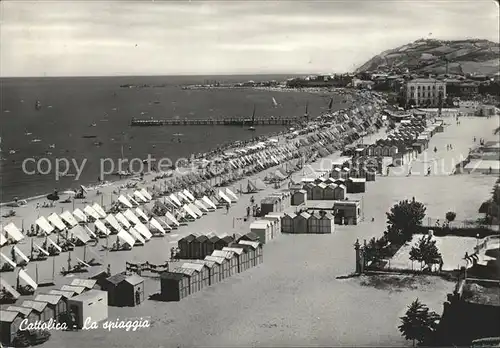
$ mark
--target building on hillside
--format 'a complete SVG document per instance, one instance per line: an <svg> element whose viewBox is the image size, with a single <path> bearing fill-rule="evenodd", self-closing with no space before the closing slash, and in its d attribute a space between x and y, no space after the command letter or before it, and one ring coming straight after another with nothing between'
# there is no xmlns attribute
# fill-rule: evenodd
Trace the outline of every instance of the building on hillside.
<svg viewBox="0 0 500 348"><path fill-rule="evenodd" d="M446 99L446 83L442 81L434 79L423 79L419 78L417 79L410 80L406 83L405 94L406 104L410 106L423 107L439 107L440 99L443 103Z"/></svg>

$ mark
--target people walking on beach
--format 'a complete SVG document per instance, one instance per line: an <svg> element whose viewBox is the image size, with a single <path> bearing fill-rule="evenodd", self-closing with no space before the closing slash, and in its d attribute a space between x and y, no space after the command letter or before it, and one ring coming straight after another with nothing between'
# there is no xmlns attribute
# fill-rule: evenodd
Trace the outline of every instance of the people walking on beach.
<svg viewBox="0 0 500 348"><path fill-rule="evenodd" d="M476 141L476 137L474 135L473 140L475 143Z"/></svg>
<svg viewBox="0 0 500 348"><path fill-rule="evenodd" d="M427 172L427 176L430 176L431 174L431 169L432 168L428 167Z"/></svg>
<svg viewBox="0 0 500 348"><path fill-rule="evenodd" d="M230 205L228 202L226 205L226 215L229 213Z"/></svg>
<svg viewBox="0 0 500 348"><path fill-rule="evenodd" d="M251 204L253 205L255 201L255 200L254 196L251 196L250 201Z"/></svg>
<svg viewBox="0 0 500 348"><path fill-rule="evenodd" d="M250 216L250 206L247 206L246 211L247 209L247 218L251 217Z"/></svg>
<svg viewBox="0 0 500 348"><path fill-rule="evenodd" d="M450 150L453 150L452 144L448 145L450 146Z"/></svg>
<svg viewBox="0 0 500 348"><path fill-rule="evenodd" d="M437 150L437 147L434 147L434 151L436 154Z"/></svg>
<svg viewBox="0 0 500 348"><path fill-rule="evenodd" d="M411 176L412 170L412 169L410 166L407 176Z"/></svg>

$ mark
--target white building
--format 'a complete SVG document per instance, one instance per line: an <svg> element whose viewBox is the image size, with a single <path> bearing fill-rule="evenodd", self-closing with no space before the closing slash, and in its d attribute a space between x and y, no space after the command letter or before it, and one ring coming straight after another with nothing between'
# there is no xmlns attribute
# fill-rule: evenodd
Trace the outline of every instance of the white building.
<svg viewBox="0 0 500 348"><path fill-rule="evenodd" d="M413 104L409 102L414 100L414 105L418 107L439 107L439 96L441 93L441 100L444 102L446 98L446 83L442 81L434 79L415 79L407 82L406 87L406 104Z"/></svg>

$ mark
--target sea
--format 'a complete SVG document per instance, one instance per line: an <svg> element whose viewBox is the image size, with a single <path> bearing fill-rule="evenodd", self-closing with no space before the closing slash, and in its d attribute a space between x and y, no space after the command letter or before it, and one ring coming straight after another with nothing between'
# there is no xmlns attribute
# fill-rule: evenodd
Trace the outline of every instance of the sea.
<svg viewBox="0 0 500 348"><path fill-rule="evenodd" d="M0 202L7 202L16 198L21 199L97 183L101 172L101 162L107 159L107 171L113 161L117 171L119 158L133 159L168 158L173 162L180 158L188 158L193 154L203 153L232 142L245 140L286 130L286 126L257 126L255 132L240 126L184 126L130 127L131 118L146 118L163 119L251 117L255 105L256 117L303 117L307 103L310 116L321 115L327 108L330 98L334 96L334 108L339 109L345 106L342 96L301 91L285 92L253 89L249 88L184 90L183 86L215 81L226 83L273 80L281 81L294 76L286 75L242 76L167 76L145 77L80 77L6 78L0 79L1 110L0 117ZM70 176L56 177L55 168L57 160L60 165L60 171L67 171ZM156 85L161 87L127 88L120 86L127 85ZM112 181L118 178L110 174L103 179ZM85 163L78 179L76 166L80 167ZM34 106L40 100L40 109ZM279 104L276 108L272 98Z"/></svg>

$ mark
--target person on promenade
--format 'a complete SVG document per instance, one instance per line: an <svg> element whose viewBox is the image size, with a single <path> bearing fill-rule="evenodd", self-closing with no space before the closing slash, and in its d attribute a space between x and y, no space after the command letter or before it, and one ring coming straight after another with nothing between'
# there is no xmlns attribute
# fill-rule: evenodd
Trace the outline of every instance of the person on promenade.
<svg viewBox="0 0 500 348"><path fill-rule="evenodd" d="M226 215L229 213L230 205L228 202L226 205Z"/></svg>
<svg viewBox="0 0 500 348"><path fill-rule="evenodd" d="M427 172L427 176L430 176L431 172L431 168L429 167L428 166Z"/></svg>
<svg viewBox="0 0 500 348"><path fill-rule="evenodd" d="M254 196L251 196L250 201L251 204L253 205L255 201L255 200Z"/></svg>
<svg viewBox="0 0 500 348"><path fill-rule="evenodd" d="M247 218L251 217L250 216L250 206L247 206L246 211L247 209Z"/></svg>

